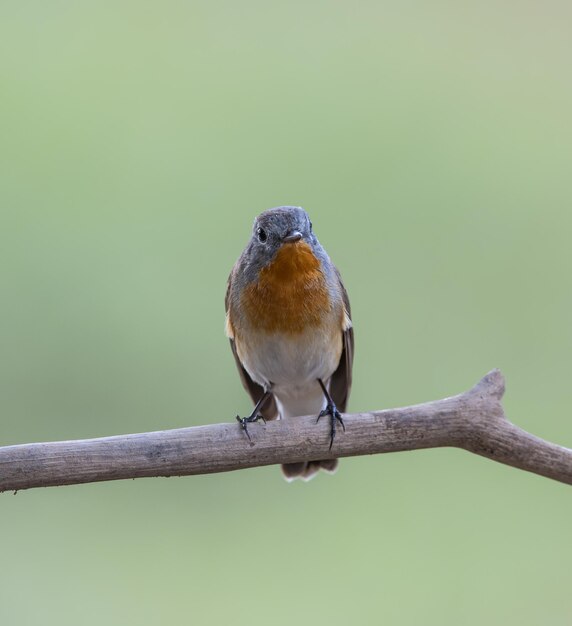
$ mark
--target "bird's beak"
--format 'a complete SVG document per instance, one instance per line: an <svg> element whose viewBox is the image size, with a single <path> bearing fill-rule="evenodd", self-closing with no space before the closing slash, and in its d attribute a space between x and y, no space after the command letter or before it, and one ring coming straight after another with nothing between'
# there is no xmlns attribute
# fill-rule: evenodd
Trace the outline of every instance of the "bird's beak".
<svg viewBox="0 0 572 626"><path fill-rule="evenodd" d="M299 231L295 230L293 230L288 233L283 239L284 244L285 243L294 243L302 239L302 235Z"/></svg>

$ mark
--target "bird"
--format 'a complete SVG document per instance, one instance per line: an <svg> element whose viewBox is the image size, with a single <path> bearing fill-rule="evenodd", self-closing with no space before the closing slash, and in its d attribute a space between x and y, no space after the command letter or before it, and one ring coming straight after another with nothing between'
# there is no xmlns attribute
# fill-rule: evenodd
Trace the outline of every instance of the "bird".
<svg viewBox="0 0 572 626"><path fill-rule="evenodd" d="M259 420L289 419L312 414L330 419L330 451L340 425L345 430L341 413L345 412L351 387L354 349L354 337L349 298L339 272L314 234L312 222L304 209L294 206L278 206L264 211L254 219L251 238L235 264L228 279L225 301L226 321L225 328L242 383L254 403L254 409L249 417L235 417L250 440L248 425ZM339 462L335 458L283 464L282 471L288 482L297 478L309 480L321 469L333 474Z"/></svg>

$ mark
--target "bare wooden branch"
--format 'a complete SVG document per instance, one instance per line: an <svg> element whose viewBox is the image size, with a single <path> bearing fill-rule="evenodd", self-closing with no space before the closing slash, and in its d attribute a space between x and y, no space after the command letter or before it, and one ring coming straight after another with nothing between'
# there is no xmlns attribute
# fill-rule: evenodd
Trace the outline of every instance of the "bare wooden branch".
<svg viewBox="0 0 572 626"><path fill-rule="evenodd" d="M501 402L504 391L504 379L499 370L493 370L468 392L437 401L403 408L344 415L346 431L337 435L332 451L328 451L329 435L327 419L317 424L315 416L250 425L252 441L248 440L236 422L85 440L26 444L0 447L0 491L143 477L192 475L228 471L272 464L449 446L461 448L497 461L572 485L572 450L542 440L517 427L505 418Z"/></svg>

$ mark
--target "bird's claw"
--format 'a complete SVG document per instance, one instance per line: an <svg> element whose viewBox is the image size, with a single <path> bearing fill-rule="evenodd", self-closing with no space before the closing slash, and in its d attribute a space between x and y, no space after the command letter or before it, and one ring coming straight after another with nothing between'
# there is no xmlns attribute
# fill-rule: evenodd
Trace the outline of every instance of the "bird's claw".
<svg viewBox="0 0 572 626"><path fill-rule="evenodd" d="M335 438L336 432L336 425L338 421L341 425L343 430L345 433L345 425L341 415L335 404L332 402L328 402L326 408L321 411L317 418L316 422L318 422L322 416L330 415L330 442L329 449L331 450Z"/></svg>
<svg viewBox="0 0 572 626"><path fill-rule="evenodd" d="M247 424L256 422L261 419L265 424L266 422L265 418L261 414L257 414L242 418L237 414L236 419L245 433L250 442L251 438L248 429Z"/></svg>

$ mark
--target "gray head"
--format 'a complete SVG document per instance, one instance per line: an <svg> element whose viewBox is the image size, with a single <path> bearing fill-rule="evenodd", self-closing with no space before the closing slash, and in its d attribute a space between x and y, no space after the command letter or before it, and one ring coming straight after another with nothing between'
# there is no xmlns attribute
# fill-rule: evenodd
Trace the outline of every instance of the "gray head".
<svg viewBox="0 0 572 626"><path fill-rule="evenodd" d="M289 206L283 206L265 210L254 221L251 239L239 260L239 270L247 281L256 279L259 271L271 261L282 246L287 245L300 241L307 243L323 264L329 264L329 259L312 231L312 224L308 215L301 207Z"/></svg>
<svg viewBox="0 0 572 626"><path fill-rule="evenodd" d="M283 206L264 211L255 219L253 227L253 241L264 248L277 251L279 247L285 243L291 243L302 240L310 244L314 238L312 232L312 224L307 213L301 207Z"/></svg>

